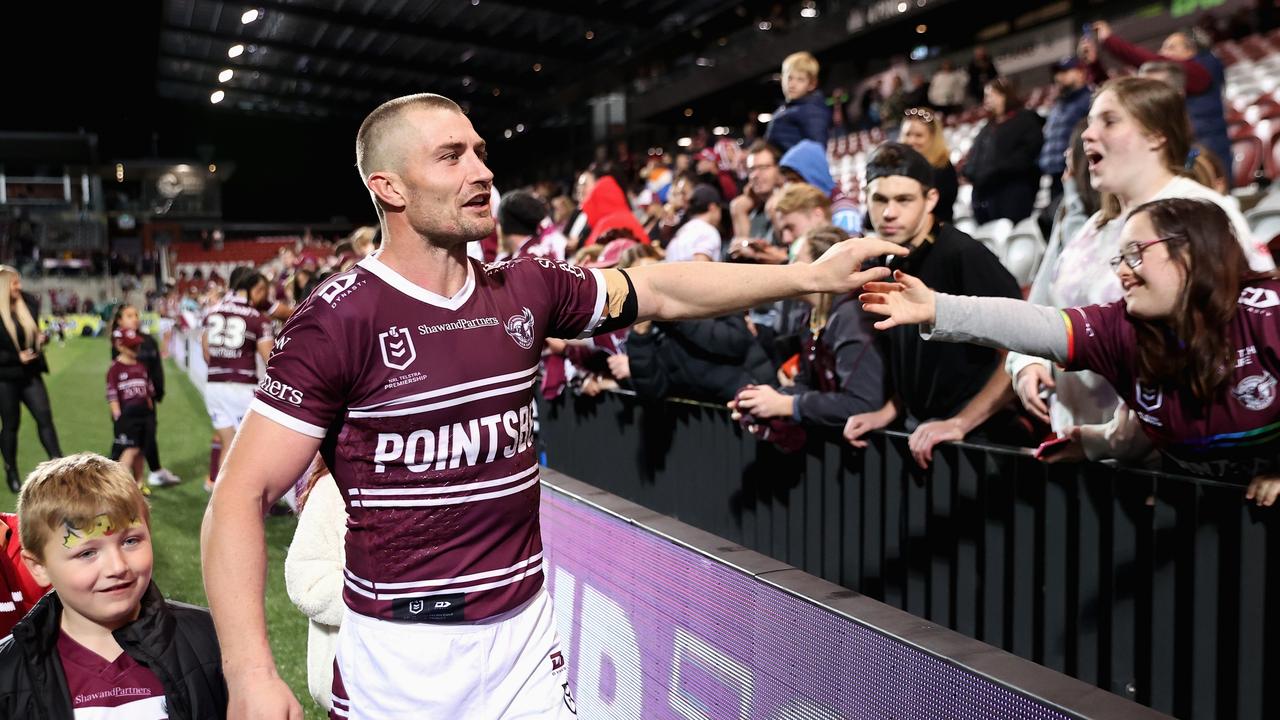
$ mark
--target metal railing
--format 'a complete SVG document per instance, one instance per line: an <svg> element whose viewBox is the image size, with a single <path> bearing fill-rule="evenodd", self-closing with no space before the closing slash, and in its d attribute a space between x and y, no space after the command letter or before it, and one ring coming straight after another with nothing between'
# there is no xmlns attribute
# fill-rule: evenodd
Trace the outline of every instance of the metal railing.
<svg viewBox="0 0 1280 720"><path fill-rule="evenodd" d="M1178 717L1259 719L1280 716L1280 702L1264 693L1264 680L1280 663L1280 623L1266 613L1267 601L1280 591L1277 508L1257 508L1243 500L1243 488L1205 480L1097 464L1046 466L1022 449L963 443L940 447L928 472L915 467L902 433L877 433L866 451L855 451L832 433L811 433L805 451L788 456L740 430L720 407L684 402L644 402L621 393L595 398L564 398L540 407L541 431L549 466L619 496L994 646Z"/></svg>

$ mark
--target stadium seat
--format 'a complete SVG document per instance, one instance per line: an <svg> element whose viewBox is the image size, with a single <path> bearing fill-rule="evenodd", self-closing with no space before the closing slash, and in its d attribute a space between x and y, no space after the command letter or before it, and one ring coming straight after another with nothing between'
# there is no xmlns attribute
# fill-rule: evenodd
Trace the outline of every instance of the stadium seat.
<svg viewBox="0 0 1280 720"><path fill-rule="evenodd" d="M1021 221L1014 225L1005 242L1004 252L1000 259L1022 288L1028 288L1034 279L1047 246L1036 215Z"/></svg>
<svg viewBox="0 0 1280 720"><path fill-rule="evenodd" d="M1258 170L1262 168L1263 152L1263 143L1258 137L1251 135L1233 140L1232 144L1233 162L1233 187L1244 187L1253 183Z"/></svg>
<svg viewBox="0 0 1280 720"><path fill-rule="evenodd" d="M1002 218L988 222L975 228L970 235L983 244L995 254L997 258L1003 259L1006 243L1014 227L1014 223L1010 220Z"/></svg>
<svg viewBox="0 0 1280 720"><path fill-rule="evenodd" d="M1245 214L1247 220L1255 241L1268 245L1275 257L1280 233L1280 191L1274 191L1269 193L1253 208Z"/></svg>

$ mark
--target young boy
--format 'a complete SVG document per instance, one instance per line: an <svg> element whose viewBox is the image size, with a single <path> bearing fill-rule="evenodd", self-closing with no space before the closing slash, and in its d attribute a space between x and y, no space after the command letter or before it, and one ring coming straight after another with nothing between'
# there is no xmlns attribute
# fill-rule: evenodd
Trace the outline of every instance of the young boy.
<svg viewBox="0 0 1280 720"><path fill-rule="evenodd" d="M225 717L226 697L219 647L207 610L165 600L152 581L152 551L148 507L133 477L120 465L94 453L83 453L41 463L29 476L17 501L24 562L37 582L53 587L0 643L0 718L127 720L145 718L196 719Z"/></svg>
<svg viewBox="0 0 1280 720"><path fill-rule="evenodd" d="M782 64L781 84L785 101L774 113L765 133L765 139L777 147L784 153L801 140L813 140L826 149L832 117L832 112L818 88L819 63L811 53L799 52L788 56Z"/></svg>

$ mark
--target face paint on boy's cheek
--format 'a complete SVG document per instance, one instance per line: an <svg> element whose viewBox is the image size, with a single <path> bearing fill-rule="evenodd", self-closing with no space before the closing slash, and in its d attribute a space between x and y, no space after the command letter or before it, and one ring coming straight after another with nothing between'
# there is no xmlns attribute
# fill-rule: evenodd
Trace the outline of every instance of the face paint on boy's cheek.
<svg viewBox="0 0 1280 720"><path fill-rule="evenodd" d="M63 523L65 533L62 544L66 548L74 548L88 541L111 536L118 531L111 522L109 516L105 514L98 514L87 527L75 527L68 523ZM135 518L127 527L138 527L143 524L141 518Z"/></svg>

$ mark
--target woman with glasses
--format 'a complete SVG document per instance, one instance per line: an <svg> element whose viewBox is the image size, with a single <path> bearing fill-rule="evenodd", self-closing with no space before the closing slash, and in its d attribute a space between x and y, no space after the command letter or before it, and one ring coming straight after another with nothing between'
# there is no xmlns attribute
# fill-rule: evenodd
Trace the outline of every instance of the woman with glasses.
<svg viewBox="0 0 1280 720"><path fill-rule="evenodd" d="M899 141L911 147L925 157L934 169L934 185L940 196L932 213L937 221L950 223L953 218L953 209L958 193L958 180L956 171L950 160L950 152L947 146L940 116L927 108L914 107L906 110L900 130Z"/></svg>
<svg viewBox="0 0 1280 720"><path fill-rule="evenodd" d="M988 121L975 139L963 167L963 173L973 185L972 203L975 220L981 224L1003 218L1016 222L1031 216L1039 186L1040 173L1038 159L1043 142L1042 120L1035 112L1026 108L1012 81L1001 76L986 84L983 104L989 115Z"/></svg>
<svg viewBox="0 0 1280 720"><path fill-rule="evenodd" d="M1251 268L1262 272L1274 267L1269 257L1252 242L1246 221L1224 196L1190 178L1186 165L1192 137L1182 95L1163 82L1147 78L1128 77L1106 83L1093 101L1078 153L1073 152L1068 166L1084 165L1088 172L1075 177L1085 179L1101 196L1101 206L1075 235L1047 252L1028 299L1033 303L1058 307L1082 306L1117 301L1122 297L1121 282L1106 264L1115 251L1125 218L1133 207L1152 200L1177 197L1206 199L1224 208L1232 224L1235 240L1224 234L1220 242L1238 242ZM1075 426L1109 422L1116 415L1118 398L1105 378L1089 372L1063 372L1041 358L1011 352L1005 363L1022 404L1032 415L1049 422L1054 431L1067 436ZM1111 456L1120 450L1102 433L1086 433L1085 453L1091 460Z"/></svg>
<svg viewBox="0 0 1280 720"><path fill-rule="evenodd" d="M1071 370L1089 370L1101 375L1132 409L1147 441L1181 471L1249 486L1245 497L1268 507L1280 496L1280 403L1276 402L1280 362L1280 281L1275 274L1251 271L1225 211L1205 200L1174 198L1137 205L1122 226L1117 254L1109 260L1122 289L1123 301L1060 309L1009 299L952 296L930 290L915 278L898 271L893 282L867 284L861 299L867 310L887 317L875 324L878 329L920 323L927 339L981 344L1047 357Z"/></svg>

